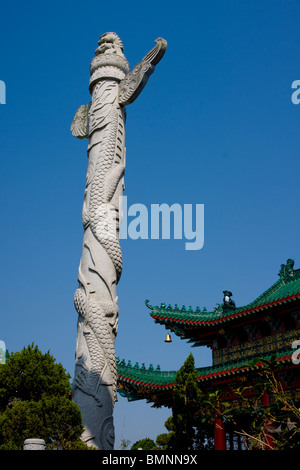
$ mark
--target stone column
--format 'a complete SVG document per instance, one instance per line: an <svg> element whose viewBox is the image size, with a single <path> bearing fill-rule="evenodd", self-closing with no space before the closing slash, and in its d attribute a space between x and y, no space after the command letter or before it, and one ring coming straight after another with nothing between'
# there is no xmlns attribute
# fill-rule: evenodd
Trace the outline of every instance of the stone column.
<svg viewBox="0 0 300 470"><path fill-rule="evenodd" d="M92 98L90 104L81 106L78 110L71 127L73 135L78 138L88 138L88 164L82 214L82 220L84 229L82 251L78 277L79 285L75 293L74 303L78 314L78 325L75 364L75 375L73 383L72 397L81 410L85 429L82 439L89 445L99 449L108 450L113 449L114 443L113 409L116 398L117 372L114 344L118 326L118 309L116 288L122 272L122 256L119 240L119 232L122 210L121 203L124 186L125 160L125 124L126 116L125 107L135 100L146 84L156 65L164 55L166 48L166 41L160 38L156 40L156 45L131 72L123 51L123 45L116 33L107 33L101 36L90 67L90 79L89 88Z"/></svg>

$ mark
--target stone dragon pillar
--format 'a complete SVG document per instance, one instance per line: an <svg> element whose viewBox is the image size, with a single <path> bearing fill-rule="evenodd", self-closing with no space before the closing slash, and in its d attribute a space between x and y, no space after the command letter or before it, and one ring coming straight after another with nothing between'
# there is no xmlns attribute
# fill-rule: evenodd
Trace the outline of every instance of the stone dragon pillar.
<svg viewBox="0 0 300 470"><path fill-rule="evenodd" d="M96 51L90 65L90 77L89 88L92 98L90 103L79 107L71 126L72 134L79 139L88 138L88 162L82 214L82 219L84 231L81 258L78 275L79 285L75 293L74 302L78 315L75 369L72 391L72 399L80 408L85 429L82 438L87 444L101 450L113 450L114 442L113 408L116 397L117 371L114 345L118 326L118 308L116 287L120 278L122 269L122 256L119 240L119 233L122 211L121 203L124 186L125 158L125 106L133 102L145 86L156 65L164 55L167 45L165 39L157 38L155 47L130 71L128 62L123 54L123 45L116 33L106 33L100 37Z"/></svg>

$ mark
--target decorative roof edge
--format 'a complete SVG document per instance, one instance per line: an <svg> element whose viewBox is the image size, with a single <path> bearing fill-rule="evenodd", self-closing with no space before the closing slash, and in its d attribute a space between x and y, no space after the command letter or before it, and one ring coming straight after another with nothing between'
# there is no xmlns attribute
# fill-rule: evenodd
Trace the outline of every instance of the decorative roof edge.
<svg viewBox="0 0 300 470"><path fill-rule="evenodd" d="M250 368L249 364L256 360L257 360L254 366L257 369L262 368L265 360L270 360L275 358L278 364L290 361L291 367L295 366L291 359L294 349L286 349L288 350L271 353L254 358L250 358L234 362L220 366L212 366L200 368L197 368L199 382L204 382L216 379L219 379L238 374L246 373ZM177 371L155 371L133 370L134 368L118 364L118 372L117 377L118 381L151 389L172 389L175 385L175 379Z"/></svg>
<svg viewBox="0 0 300 470"><path fill-rule="evenodd" d="M175 318L167 317L160 315L153 310L151 314L152 318L163 321L176 321L176 323L200 325L205 326L216 324L228 321L233 319L237 317L241 317L247 315L256 311L264 310L274 306L289 302L293 300L300 299L300 293L287 297L271 302L257 306L243 310L238 309L228 314L215 317L213 313L211 313L211 318L209 318L209 311L207 316L204 319L203 316L199 318L192 317L192 313L188 316L189 311L185 314L185 318L179 318L178 316ZM161 310L158 311L161 312Z"/></svg>

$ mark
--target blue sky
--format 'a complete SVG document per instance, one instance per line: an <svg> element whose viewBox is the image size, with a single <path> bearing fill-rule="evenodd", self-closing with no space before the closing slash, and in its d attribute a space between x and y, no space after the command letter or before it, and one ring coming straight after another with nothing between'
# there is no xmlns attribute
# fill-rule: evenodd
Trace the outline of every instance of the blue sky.
<svg viewBox="0 0 300 470"><path fill-rule="evenodd" d="M71 135L70 126L78 106L88 103L89 66L101 34L114 30L124 42L124 52L132 68L152 48L157 37L164 37L168 42L167 52L138 99L127 108L126 138L127 158L125 181L128 204L205 204L205 246L200 251L186 251L184 240L122 240L123 274L118 287L120 318L115 354L134 363L160 365L162 370L177 370L192 350L197 367L210 365L210 350L192 348L175 336L171 344L164 344L165 329L151 321L145 300L155 305L161 302L212 309L222 301L222 291L230 288L237 306L246 305L277 280L280 264L295 258L295 269L300 267L299 238L299 142L300 106L292 103L292 82L300 79L299 53L300 43L300 3L295 1L220 0L180 2L73 2L55 0L47 4L35 1L1 4L0 46L1 50L0 77L6 84L6 104L0 106L1 198L2 219L1 322L0 338L10 351L17 351L33 342L43 351L49 351L73 376L77 315L73 306L82 239L81 213L85 181L87 140L79 141ZM120 396L115 409L116 449L122 438L134 441L164 432L164 421L170 414L168 410L155 410L143 401L130 402Z"/></svg>

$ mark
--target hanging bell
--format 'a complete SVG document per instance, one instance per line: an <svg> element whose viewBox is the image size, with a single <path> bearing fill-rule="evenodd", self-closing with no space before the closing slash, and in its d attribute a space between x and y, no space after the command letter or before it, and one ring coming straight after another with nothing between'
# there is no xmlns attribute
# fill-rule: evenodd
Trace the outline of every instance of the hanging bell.
<svg viewBox="0 0 300 470"><path fill-rule="evenodd" d="M164 342L168 342L166 343L171 342L172 342L172 340L170 334L167 334L165 338Z"/></svg>

